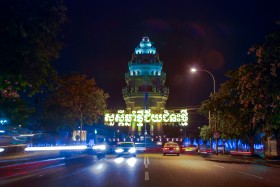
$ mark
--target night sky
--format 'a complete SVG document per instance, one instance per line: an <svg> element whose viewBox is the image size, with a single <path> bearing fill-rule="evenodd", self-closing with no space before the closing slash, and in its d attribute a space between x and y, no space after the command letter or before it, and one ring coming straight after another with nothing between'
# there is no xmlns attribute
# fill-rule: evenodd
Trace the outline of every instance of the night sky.
<svg viewBox="0 0 280 187"><path fill-rule="evenodd" d="M248 62L246 55L249 47L264 40L265 35L279 27L276 23L280 21L280 1L274 0L267 0L263 1L257 0L218 1L186 0L181 1L169 0L144 1L98 0L64 0L68 10L68 21L63 30L65 45L60 58L55 64L60 73L78 72L95 78L98 86L105 90L110 95L108 108L126 109L122 94L122 89L125 85L125 79L124 75L128 70L128 62L143 36L147 35L154 44L163 62L163 71L167 73L166 85L170 87L170 93L166 108L192 106L199 105L201 101L207 99L213 90L213 81L209 74L204 72L190 73L189 69L193 66L211 71L216 80L216 89L225 79L224 74L229 70L237 68L241 65Z"/></svg>

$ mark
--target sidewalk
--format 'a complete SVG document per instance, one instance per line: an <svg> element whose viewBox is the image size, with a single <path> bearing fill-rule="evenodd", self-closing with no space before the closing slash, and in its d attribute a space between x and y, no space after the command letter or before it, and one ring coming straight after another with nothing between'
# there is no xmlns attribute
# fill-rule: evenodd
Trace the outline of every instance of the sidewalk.
<svg viewBox="0 0 280 187"><path fill-rule="evenodd" d="M268 159L264 159L260 157L255 156L251 156L233 155L221 154L217 155L213 154L201 154L201 156L205 158L207 160L217 162L237 163L248 164L254 164L263 165L267 166L280 168L280 160Z"/></svg>

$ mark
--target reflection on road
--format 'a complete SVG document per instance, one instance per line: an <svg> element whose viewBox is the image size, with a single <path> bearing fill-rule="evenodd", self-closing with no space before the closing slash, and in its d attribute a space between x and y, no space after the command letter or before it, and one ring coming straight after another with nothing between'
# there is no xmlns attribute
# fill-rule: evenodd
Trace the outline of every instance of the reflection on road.
<svg viewBox="0 0 280 187"><path fill-rule="evenodd" d="M136 161L136 158L132 157L133 158L128 158L126 161L126 162L130 167L134 167L136 163L137 159ZM115 158L114 161L116 164L120 164L120 163L124 162L125 159L122 157L117 157L119 158Z"/></svg>
<svg viewBox="0 0 280 187"><path fill-rule="evenodd" d="M59 162L61 165L56 164L52 165L54 167L32 168L29 173L22 172L18 175L10 178L6 178L0 181L0 185L6 186L25 187L35 186L46 187L57 187L66 186L70 187L85 186L144 186L148 187L161 186L215 186L227 186L231 187L240 186L279 186L279 175L278 168L269 167L250 164L220 163L211 162L197 155L185 155L183 154L178 157L165 157L161 154L138 154L137 157L116 157L116 155L108 155L104 158L100 159L89 157L82 159L82 157L68 159L69 164L63 165L63 161ZM32 165L29 164L25 171L28 171Z"/></svg>
<svg viewBox="0 0 280 187"><path fill-rule="evenodd" d="M123 157L119 157L115 159L114 158L114 162L118 164L122 163L124 160L124 158Z"/></svg>
<svg viewBox="0 0 280 187"><path fill-rule="evenodd" d="M127 160L127 164L131 167L135 167L133 166L135 165L137 160L134 158L130 158Z"/></svg>
<svg viewBox="0 0 280 187"><path fill-rule="evenodd" d="M102 173L105 169L104 165L102 164L104 163L101 163L96 165L92 168L92 172L95 174L99 174Z"/></svg>

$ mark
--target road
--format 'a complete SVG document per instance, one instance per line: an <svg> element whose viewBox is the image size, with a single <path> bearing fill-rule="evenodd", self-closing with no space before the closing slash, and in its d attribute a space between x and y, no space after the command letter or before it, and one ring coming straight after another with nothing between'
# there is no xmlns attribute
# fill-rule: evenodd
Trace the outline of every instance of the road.
<svg viewBox="0 0 280 187"><path fill-rule="evenodd" d="M160 186L175 187L185 187L210 186L221 187L225 186L229 187L256 186L260 187L279 186L280 176L279 168L270 167L262 165L250 164L224 163L208 161L198 155L163 156L162 154L138 154L136 158L120 157L109 155L105 158L99 159L93 159L92 157L80 158L65 162L58 162L53 165L46 168L29 171L27 170L16 176L8 178L0 181L0 186L35 187L65 187L92 186L100 187L105 186L124 187L129 186L142 187L156 187Z"/></svg>

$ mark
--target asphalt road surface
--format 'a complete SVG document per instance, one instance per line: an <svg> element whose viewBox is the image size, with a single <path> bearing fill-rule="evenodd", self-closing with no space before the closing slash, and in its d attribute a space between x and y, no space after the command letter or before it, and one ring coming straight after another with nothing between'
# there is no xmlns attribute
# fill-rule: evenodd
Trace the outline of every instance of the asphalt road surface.
<svg viewBox="0 0 280 187"><path fill-rule="evenodd" d="M136 158L132 157L116 157L110 154L106 158L98 159L93 159L93 157L80 158L61 162L56 162L52 165L38 169L32 170L27 169L15 176L6 178L0 181L0 186L13 187L86 187L104 187L102 186L124 187L128 186L133 187L195 187L199 186L228 187L249 187L254 186L259 187L280 186L280 169L261 165L251 164L224 163L208 161L198 155L163 156L162 154L138 154Z"/></svg>

